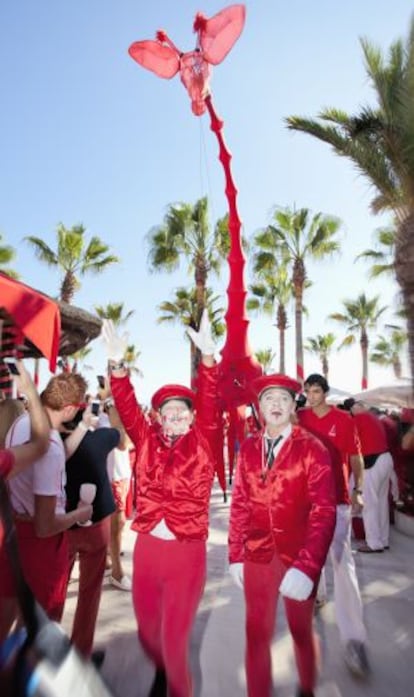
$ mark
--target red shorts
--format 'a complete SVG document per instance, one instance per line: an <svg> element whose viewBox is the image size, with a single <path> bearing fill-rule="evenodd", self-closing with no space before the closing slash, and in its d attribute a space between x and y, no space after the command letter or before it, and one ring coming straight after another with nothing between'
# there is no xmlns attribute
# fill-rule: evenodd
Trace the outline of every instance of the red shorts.
<svg viewBox="0 0 414 697"><path fill-rule="evenodd" d="M37 536L35 531L34 524L30 522L16 520L15 523L18 541L20 558L24 577L36 599L47 613L50 619L60 621L62 617L66 595L69 571L69 562L68 545L66 532L43 538Z"/></svg>
<svg viewBox="0 0 414 697"><path fill-rule="evenodd" d="M123 479L119 480L113 481L111 483L116 509L118 511L125 512L130 483L130 479Z"/></svg>

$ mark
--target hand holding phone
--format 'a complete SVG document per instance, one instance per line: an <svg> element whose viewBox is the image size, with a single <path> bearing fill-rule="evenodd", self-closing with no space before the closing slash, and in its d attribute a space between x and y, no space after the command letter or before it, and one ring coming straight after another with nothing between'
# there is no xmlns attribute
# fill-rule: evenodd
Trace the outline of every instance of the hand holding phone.
<svg viewBox="0 0 414 697"><path fill-rule="evenodd" d="M91 405L91 411L94 416L98 416L99 415L100 407L100 401L96 400L94 400Z"/></svg>
<svg viewBox="0 0 414 697"><path fill-rule="evenodd" d="M10 373L14 376L16 376L20 375L19 371L16 364L16 359L11 357L7 357L3 359L8 368Z"/></svg>

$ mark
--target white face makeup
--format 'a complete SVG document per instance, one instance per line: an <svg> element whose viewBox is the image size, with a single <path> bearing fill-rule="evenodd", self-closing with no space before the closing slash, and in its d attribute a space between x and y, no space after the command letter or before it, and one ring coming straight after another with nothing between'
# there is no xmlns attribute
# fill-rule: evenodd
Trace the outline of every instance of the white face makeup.
<svg viewBox="0 0 414 697"><path fill-rule="evenodd" d="M171 399L161 406L160 413L162 429L165 435L172 436L184 435L188 432L193 421L194 416L192 411L188 406L185 401L177 399Z"/></svg>
<svg viewBox="0 0 414 697"><path fill-rule="evenodd" d="M259 398L259 403L261 414L267 427L281 431L290 423L291 416L295 411L295 402L293 397L290 392L282 388L272 387L265 390Z"/></svg>

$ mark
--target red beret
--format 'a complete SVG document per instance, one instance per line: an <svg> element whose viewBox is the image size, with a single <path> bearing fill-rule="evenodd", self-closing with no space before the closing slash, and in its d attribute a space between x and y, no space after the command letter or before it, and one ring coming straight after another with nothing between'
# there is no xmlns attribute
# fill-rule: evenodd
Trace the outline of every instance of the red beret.
<svg viewBox="0 0 414 697"><path fill-rule="evenodd" d="M301 392L301 384L297 381L283 374L271 374L269 375L264 375L257 378L250 383L251 390L258 399L264 391L270 388L279 388L288 391L294 395Z"/></svg>
<svg viewBox="0 0 414 697"><path fill-rule="evenodd" d="M169 384L164 386L155 392L152 398L151 403L153 409L158 411L165 402L169 400L176 399L187 401L192 407L196 394L189 388L179 384Z"/></svg>

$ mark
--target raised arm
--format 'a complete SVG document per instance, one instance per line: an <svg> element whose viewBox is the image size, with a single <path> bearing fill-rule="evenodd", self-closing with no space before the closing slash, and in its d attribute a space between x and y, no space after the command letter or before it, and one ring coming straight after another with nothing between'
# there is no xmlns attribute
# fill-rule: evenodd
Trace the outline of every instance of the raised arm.
<svg viewBox="0 0 414 697"><path fill-rule="evenodd" d="M15 377L17 387L20 393L25 395L27 402L27 410L30 418L31 434L30 440L26 443L9 448L13 459L2 474L11 478L30 465L39 457L44 454L48 446L49 435L50 431L49 422L45 411L42 405L36 388L22 361L17 361L16 365L20 374Z"/></svg>
<svg viewBox="0 0 414 697"><path fill-rule="evenodd" d="M197 381L197 398L196 402L197 418L197 425L199 429L203 431L206 436L210 438L214 437L213 433L221 428L221 419L218 407L217 394L218 369L214 358L215 346L211 331L211 325L208 316L208 310L204 309L200 324L200 328L198 332L191 328L187 328L187 332L195 345L201 352L202 358Z"/></svg>
<svg viewBox="0 0 414 697"><path fill-rule="evenodd" d="M109 320L104 320L102 328L102 337L108 358L108 368L110 375L110 387L119 416L124 427L128 435L134 444L138 444L148 429L148 425L141 408L135 396L134 389L129 379L128 371L124 363L124 357L128 343L128 338L127 334L120 336L116 333L113 323Z"/></svg>

